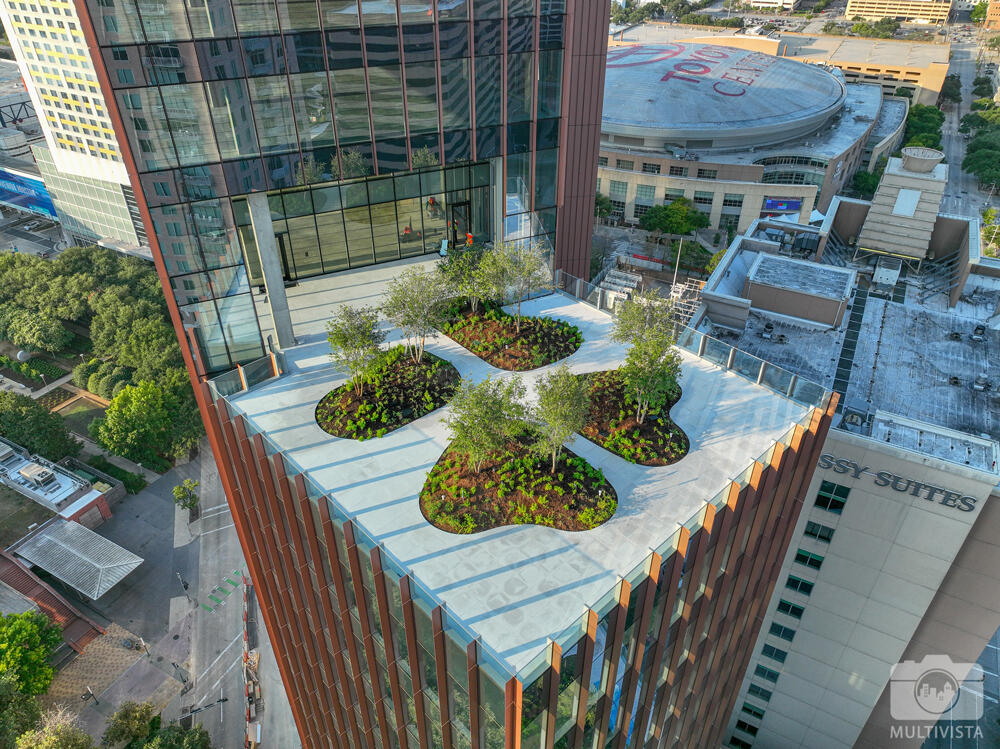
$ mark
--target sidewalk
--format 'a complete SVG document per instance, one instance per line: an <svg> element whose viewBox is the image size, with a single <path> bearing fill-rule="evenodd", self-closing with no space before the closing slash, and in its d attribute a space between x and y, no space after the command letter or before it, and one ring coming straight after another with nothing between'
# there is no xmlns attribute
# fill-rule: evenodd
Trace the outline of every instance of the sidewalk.
<svg viewBox="0 0 1000 749"><path fill-rule="evenodd" d="M73 434L83 443L82 456L94 456L99 455L105 458L111 463L127 471L140 474L150 483L155 481L160 478L160 475L125 458L110 453L105 450L95 442L89 438L81 435Z"/></svg>
<svg viewBox="0 0 1000 749"><path fill-rule="evenodd" d="M70 382L72 378L72 373L69 373L64 376L45 386L37 390L32 391L30 395L31 399L37 399L53 390L63 386Z"/></svg>

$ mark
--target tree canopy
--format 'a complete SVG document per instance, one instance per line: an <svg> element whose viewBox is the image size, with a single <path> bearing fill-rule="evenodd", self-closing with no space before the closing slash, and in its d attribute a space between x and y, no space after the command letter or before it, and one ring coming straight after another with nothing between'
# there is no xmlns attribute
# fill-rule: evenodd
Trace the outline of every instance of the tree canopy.
<svg viewBox="0 0 1000 749"><path fill-rule="evenodd" d="M48 712L44 715L40 726L21 735L16 741L16 749L94 749L94 743L92 739L78 724L75 717L66 709L56 709Z"/></svg>
<svg viewBox="0 0 1000 749"><path fill-rule="evenodd" d="M541 378L536 383L537 403L533 412L540 438L538 443L551 457L551 472L555 473L558 458L562 451L564 443L572 438L573 434L581 431L585 425L590 405L589 388L585 380L571 373L568 367L564 363Z"/></svg>
<svg viewBox="0 0 1000 749"><path fill-rule="evenodd" d="M13 749L17 738L23 734L39 727L41 723L41 712L36 698L32 695L27 695L20 691L16 675L12 672L0 673L0 749Z"/></svg>
<svg viewBox="0 0 1000 749"><path fill-rule="evenodd" d="M955 74L951 74L946 76L941 89L941 98L945 100L949 100L956 103L960 102L962 98L961 85L961 81L959 76Z"/></svg>
<svg viewBox="0 0 1000 749"><path fill-rule="evenodd" d="M71 436L65 421L56 414L52 413L37 401L27 396L10 392L0 392L0 435L20 445L30 452L34 453L53 461L57 461L67 456L76 456L82 448L81 443Z"/></svg>
<svg viewBox="0 0 1000 749"><path fill-rule="evenodd" d="M358 396L363 394L365 384L379 368L383 360L383 353L380 348L386 337L386 332L378 327L378 310L370 306L355 307L345 306L339 309L332 320L327 323L328 334L327 339L331 349L330 357L333 362L347 372Z"/></svg>
<svg viewBox="0 0 1000 749"><path fill-rule="evenodd" d="M380 309L387 319L404 333L407 348L416 364L421 362L427 335L433 335L447 320L445 306L451 294L447 279L443 274L418 268L410 268L401 272L389 282L383 302Z"/></svg>
<svg viewBox="0 0 1000 749"><path fill-rule="evenodd" d="M43 694L48 688L54 676L54 670L49 662L50 657L62 640L61 630L44 615L34 610L20 614L11 614L0 617L0 673L9 673L15 675L21 692L30 695Z"/></svg>
<svg viewBox="0 0 1000 749"><path fill-rule="evenodd" d="M527 409L523 404L525 388L518 376L503 380L487 379L479 383L463 382L455 394L451 403L451 411L446 421L452 437L451 449L466 458L477 472L485 460L523 432L526 424Z"/></svg>
<svg viewBox="0 0 1000 749"><path fill-rule="evenodd" d="M864 20L859 17L855 17L855 21L851 27L850 32L855 35L872 38L892 38L895 33L900 27L900 23L894 19L890 18L883 18L874 22L869 22Z"/></svg>
<svg viewBox="0 0 1000 749"><path fill-rule="evenodd" d="M974 5L970 13L970 20L975 24L982 24L985 20L987 14L988 4L988 0L983 0Z"/></svg>
<svg viewBox="0 0 1000 749"><path fill-rule="evenodd" d="M189 391L159 384L146 380L134 385L126 385L112 400L103 417L93 420L89 428L92 437L110 451L138 462L154 463L159 455L169 454L180 458L195 445L200 434L194 422L197 417L190 404L185 401Z"/></svg>
<svg viewBox="0 0 1000 749"><path fill-rule="evenodd" d="M685 198L678 198L669 204L650 208L640 219L640 228L649 231L659 231L666 234L687 235L699 228L703 228L709 226L709 217L696 209L693 203Z"/></svg>
<svg viewBox="0 0 1000 749"><path fill-rule="evenodd" d="M944 113L939 108L929 105L915 104L910 107L907 117L903 143L907 146L923 146L933 148L941 148L941 130L945 117Z"/></svg>

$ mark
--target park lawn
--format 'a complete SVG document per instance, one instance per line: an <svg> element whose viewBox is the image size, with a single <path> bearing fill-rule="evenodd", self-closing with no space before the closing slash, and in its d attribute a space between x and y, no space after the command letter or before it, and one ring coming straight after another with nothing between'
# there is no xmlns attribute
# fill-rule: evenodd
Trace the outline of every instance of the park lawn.
<svg viewBox="0 0 1000 749"><path fill-rule="evenodd" d="M66 422L69 429L76 434L83 436L89 436L88 427L93 420L104 415L105 408L97 403L86 398L81 398L56 411Z"/></svg>
<svg viewBox="0 0 1000 749"><path fill-rule="evenodd" d="M5 486L0 485L0 547L5 549L12 545L26 534L29 526L36 523L40 524L53 517L54 513L37 503Z"/></svg>

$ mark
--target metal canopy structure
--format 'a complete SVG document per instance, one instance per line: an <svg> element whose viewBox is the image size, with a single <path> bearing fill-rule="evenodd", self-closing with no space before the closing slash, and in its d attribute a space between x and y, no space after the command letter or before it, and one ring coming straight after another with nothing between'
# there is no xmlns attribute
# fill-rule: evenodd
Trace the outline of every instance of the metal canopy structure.
<svg viewBox="0 0 1000 749"><path fill-rule="evenodd" d="M140 565L144 560L76 522L59 519L47 524L11 550L32 565L38 566L94 601L98 599Z"/></svg>

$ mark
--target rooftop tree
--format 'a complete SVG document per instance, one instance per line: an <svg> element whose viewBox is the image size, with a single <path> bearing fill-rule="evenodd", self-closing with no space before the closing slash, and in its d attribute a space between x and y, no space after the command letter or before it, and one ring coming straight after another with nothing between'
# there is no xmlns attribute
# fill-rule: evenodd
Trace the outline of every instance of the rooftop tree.
<svg viewBox="0 0 1000 749"><path fill-rule="evenodd" d="M479 277L479 264L483 257L485 250L480 244L474 246L449 249L447 256L437 266L440 272L453 292L469 300L473 313L477 311L479 303L485 296Z"/></svg>
<svg viewBox="0 0 1000 749"><path fill-rule="evenodd" d="M626 395L635 406L637 423L642 424L649 413L656 413L672 399L677 397L680 372L680 356L673 348L673 337L668 331L652 330L634 342L628 352L621 371L626 388Z"/></svg>
<svg viewBox="0 0 1000 749"><path fill-rule="evenodd" d="M463 381L452 400L450 413L446 421L452 437L451 449L465 457L475 471L479 472L484 461L501 450L511 441L523 433L527 426L527 409L522 403L526 390L518 377L502 380L485 380L477 384Z"/></svg>
<svg viewBox="0 0 1000 749"><path fill-rule="evenodd" d="M327 339L331 348L330 358L338 366L347 371L356 393L359 397L363 395L364 385L381 367L384 355L380 347L386 338L386 332L379 328L377 308L371 306L355 307L344 306L338 310L333 319L327 323L328 334Z"/></svg>
<svg viewBox="0 0 1000 749"><path fill-rule="evenodd" d="M517 335L521 333L521 305L524 299L534 293L551 288L551 274L548 263L544 260L540 244L521 241L504 243L485 254L479 266L479 282L492 298L503 299L512 293L515 304L515 326Z"/></svg>
<svg viewBox="0 0 1000 749"><path fill-rule="evenodd" d="M629 299L625 300L618 305L611 338L618 343L631 344L658 330L668 332L672 331L674 322L672 304L652 288L642 291L633 293Z"/></svg>
<svg viewBox="0 0 1000 749"><path fill-rule="evenodd" d="M403 332L406 340L406 349L410 352L415 363L421 362L427 336L435 333L447 320L445 305L450 295L449 283L441 273L429 272L421 268L410 268L401 273L389 283L381 309L386 318Z"/></svg>
<svg viewBox="0 0 1000 749"><path fill-rule="evenodd" d="M547 375L539 379L536 385L538 400L533 414L538 424L537 428L540 438L538 445L551 456L551 473L555 474L558 457L562 454L563 444L569 440L585 426L590 404L588 385L584 379L571 373L566 365L562 364Z"/></svg>

